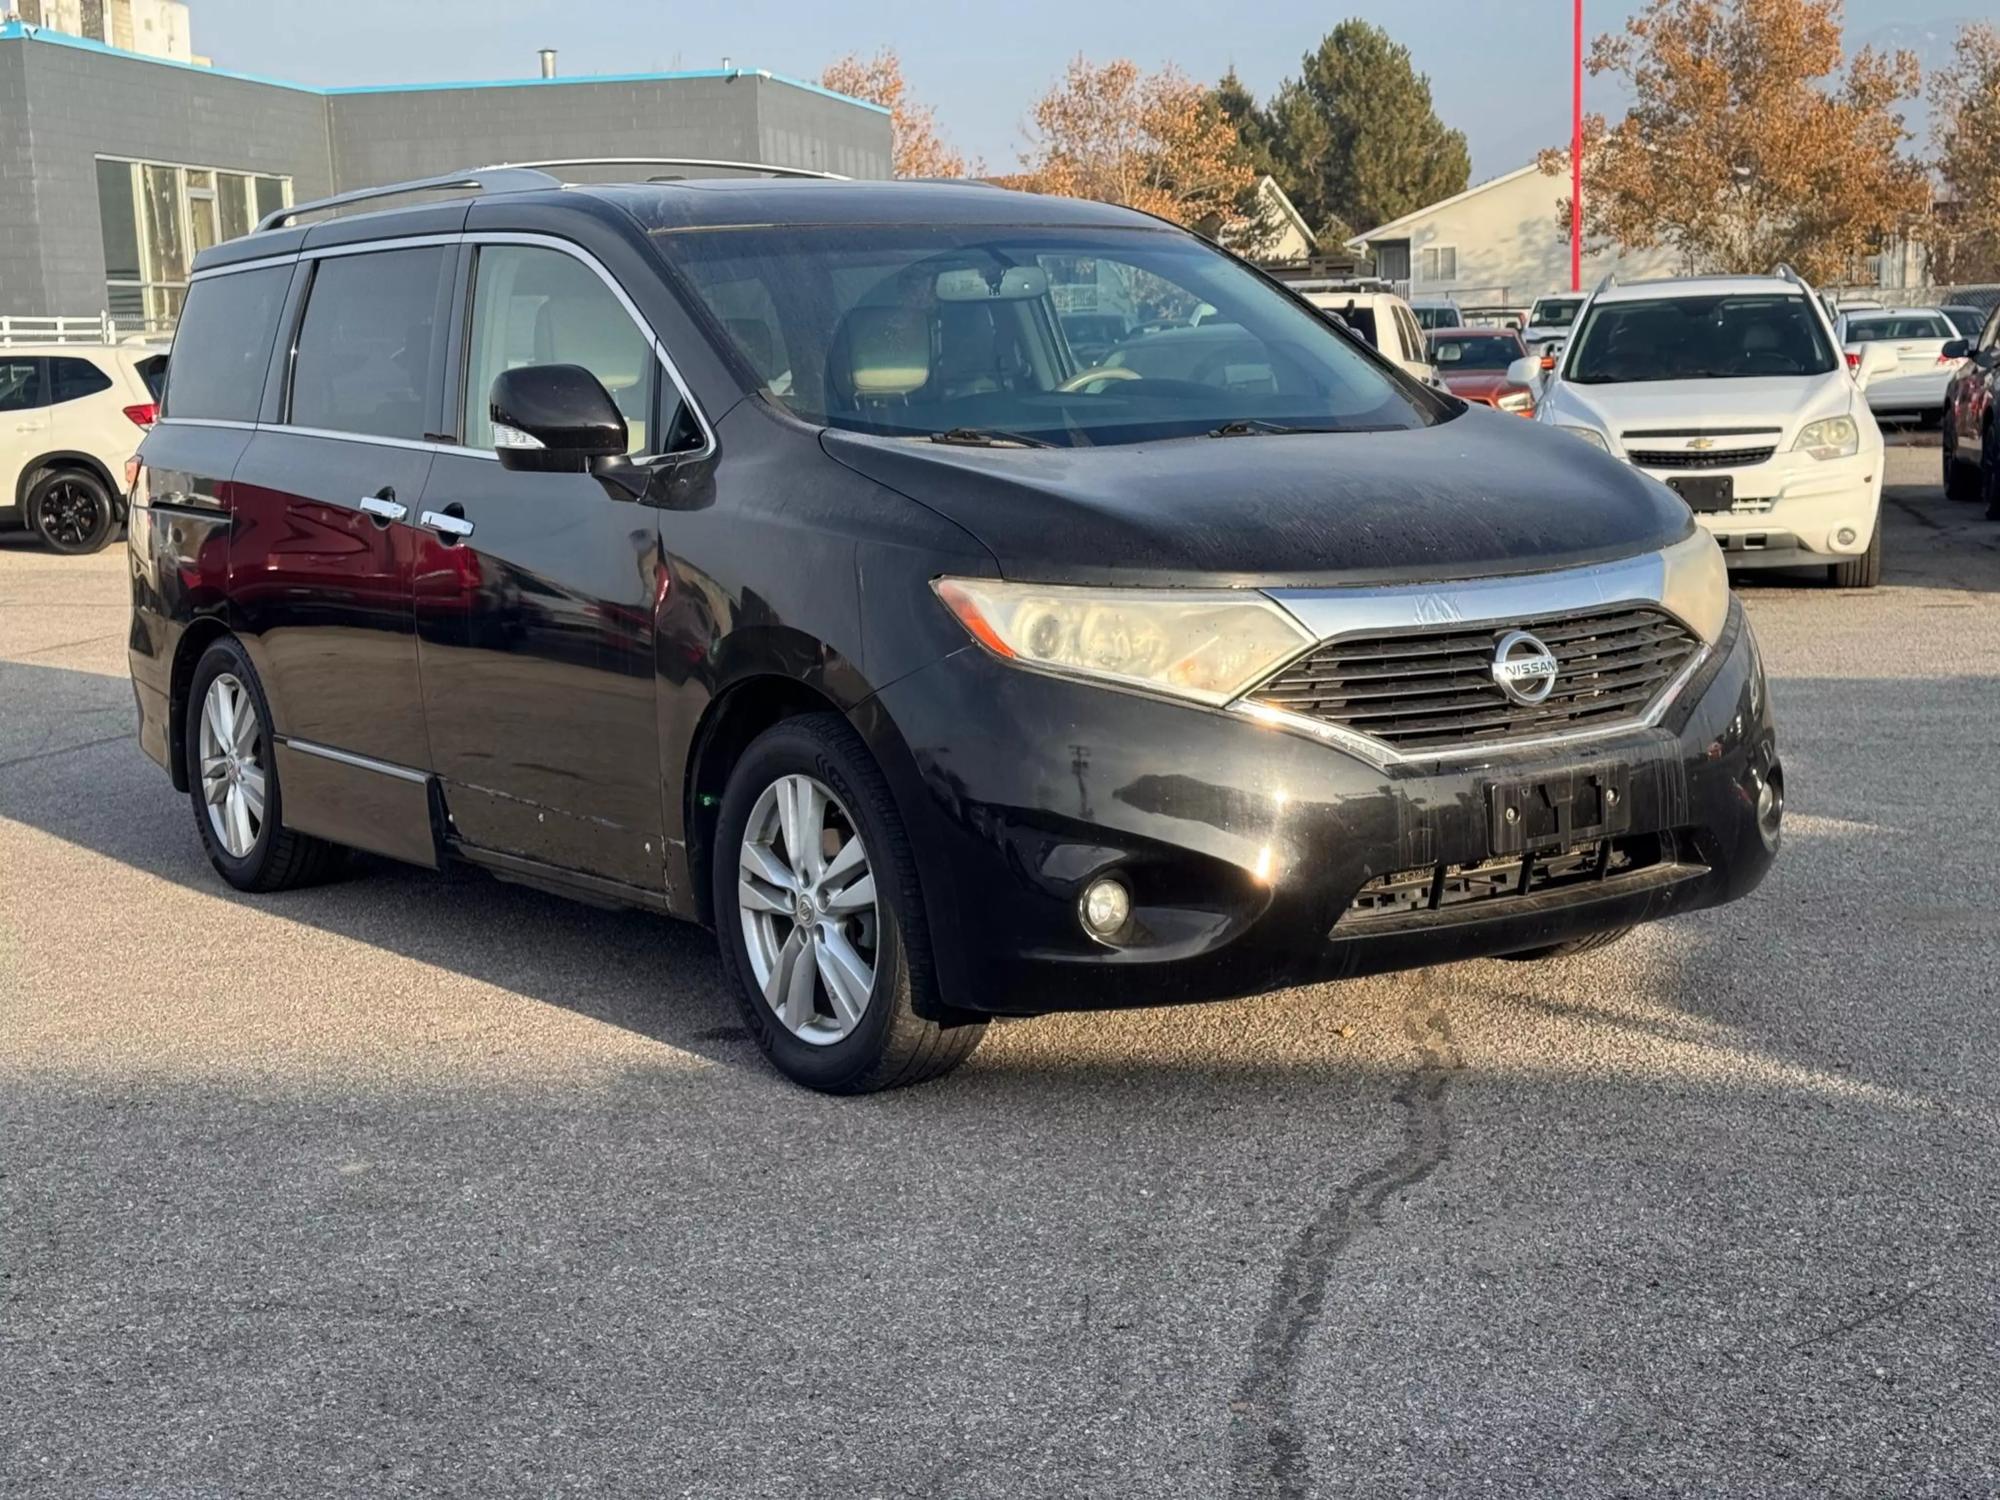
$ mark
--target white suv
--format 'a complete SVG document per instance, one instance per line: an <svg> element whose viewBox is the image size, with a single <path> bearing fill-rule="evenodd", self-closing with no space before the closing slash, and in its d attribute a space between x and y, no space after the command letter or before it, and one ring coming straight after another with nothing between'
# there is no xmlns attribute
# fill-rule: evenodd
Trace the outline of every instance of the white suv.
<svg viewBox="0 0 2000 1500"><path fill-rule="evenodd" d="M106 544L121 517L124 466L157 416L157 400L168 357L156 347L141 343L114 345L0 345L0 525L27 526L47 546L64 553L92 553Z"/></svg>
<svg viewBox="0 0 2000 1500"><path fill-rule="evenodd" d="M1721 544L1732 567L1828 566L1833 583L1846 587L1873 587L1880 574L1879 510L1885 445L1861 389L1895 359L1887 346L1869 345L1852 375L1820 302L1803 282L1783 271L1772 277L1721 277L1605 284L1584 305L1554 371L1543 382L1537 417L1650 473L1677 491Z"/></svg>
<svg viewBox="0 0 2000 1500"><path fill-rule="evenodd" d="M1422 327L1409 304L1394 293L1361 285L1296 281L1289 283L1308 303L1339 318L1348 328L1415 379L1435 385L1436 372Z"/></svg>

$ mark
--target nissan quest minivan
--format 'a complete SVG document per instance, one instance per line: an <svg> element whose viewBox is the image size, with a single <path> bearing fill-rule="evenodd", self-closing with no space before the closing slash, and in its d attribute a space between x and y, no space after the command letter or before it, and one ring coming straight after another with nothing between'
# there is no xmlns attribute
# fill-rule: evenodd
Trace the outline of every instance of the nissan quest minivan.
<svg viewBox="0 0 2000 1500"><path fill-rule="evenodd" d="M1206 1000L1477 956L1542 957L1602 945L1642 922L1728 902L1757 886L1778 849L1785 786L1761 664L1715 543L1668 488L1602 451L1413 381L1276 283L1196 237L1135 211L975 186L739 178L588 187L509 167L432 181L473 195L296 225L307 204L200 256L131 499L132 667L142 745L186 795L212 864L236 888L268 893L326 877L350 848L430 867L464 860L507 880L710 925L752 1033L785 1075L822 1091L863 1092L939 1076L969 1055L989 1017ZM1063 314L1088 306L1104 346L1079 359Z"/></svg>

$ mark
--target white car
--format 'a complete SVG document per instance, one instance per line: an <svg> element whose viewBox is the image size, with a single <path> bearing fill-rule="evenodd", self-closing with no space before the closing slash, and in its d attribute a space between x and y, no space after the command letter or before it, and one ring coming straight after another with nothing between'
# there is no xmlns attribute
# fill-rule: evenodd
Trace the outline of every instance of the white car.
<svg viewBox="0 0 2000 1500"><path fill-rule="evenodd" d="M1333 314L1378 351L1418 380L1436 384L1436 375L1424 333L1410 305L1394 293L1362 288L1321 288L1308 283L1291 284L1312 305Z"/></svg>
<svg viewBox="0 0 2000 1500"><path fill-rule="evenodd" d="M1862 389L1894 364L1888 345L1867 345L1851 375L1824 309L1809 287L1787 271L1770 277L1727 277L1608 283L1590 297L1554 371L1542 383L1537 419L1618 456L1677 490L1736 567L1827 566L1832 581L1843 587L1872 587L1880 573L1879 513L1885 445ZM1523 378L1535 374L1525 359L1515 367Z"/></svg>
<svg viewBox="0 0 2000 1500"><path fill-rule="evenodd" d="M157 401L168 357L155 345L113 344L0 345L0 525L27 526L50 548L63 553L92 553L105 545L122 516L124 466L157 416Z"/></svg>
<svg viewBox="0 0 2000 1500"><path fill-rule="evenodd" d="M1538 298L1530 308L1523 338L1531 353L1541 353L1547 345L1558 343L1568 338L1586 298L1582 293L1572 294L1553 294Z"/></svg>
<svg viewBox="0 0 2000 1500"><path fill-rule="evenodd" d="M1933 421L1942 416L1948 386L1964 360L1945 356L1945 345L1966 337L1940 309L1928 308L1844 312L1837 326L1850 369L1858 369L1862 352L1870 344L1888 345L1896 355L1895 367L1873 378L1866 387L1869 408L1877 414L1909 414Z"/></svg>

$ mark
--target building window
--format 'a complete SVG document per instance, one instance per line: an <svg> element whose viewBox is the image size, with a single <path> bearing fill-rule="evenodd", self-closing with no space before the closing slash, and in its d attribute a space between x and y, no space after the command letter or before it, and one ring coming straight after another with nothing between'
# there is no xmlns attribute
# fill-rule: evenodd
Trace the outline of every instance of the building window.
<svg viewBox="0 0 2000 1500"><path fill-rule="evenodd" d="M101 227L107 279L106 305L116 324L126 329L171 330L180 315L194 256L214 244L248 233L261 216L292 201L291 179L202 167L99 157L96 164Z"/></svg>
<svg viewBox="0 0 2000 1500"><path fill-rule="evenodd" d="M1458 278L1456 246L1434 246L1423 248L1420 253L1419 270L1419 280L1428 283L1452 282Z"/></svg>

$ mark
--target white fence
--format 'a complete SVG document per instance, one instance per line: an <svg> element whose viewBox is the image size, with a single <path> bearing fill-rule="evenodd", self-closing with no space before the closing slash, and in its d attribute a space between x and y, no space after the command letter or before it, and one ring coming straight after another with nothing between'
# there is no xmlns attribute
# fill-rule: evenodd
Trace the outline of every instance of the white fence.
<svg viewBox="0 0 2000 1500"><path fill-rule="evenodd" d="M106 312L94 316L74 317L0 315L0 345L80 343L105 344L142 336L147 332L143 328L121 324ZM162 332L158 337L163 339L169 335Z"/></svg>

